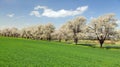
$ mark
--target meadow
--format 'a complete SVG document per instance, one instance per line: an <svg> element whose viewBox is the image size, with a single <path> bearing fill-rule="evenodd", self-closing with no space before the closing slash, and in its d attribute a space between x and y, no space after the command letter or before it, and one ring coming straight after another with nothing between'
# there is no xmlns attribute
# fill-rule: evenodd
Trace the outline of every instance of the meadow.
<svg viewBox="0 0 120 67"><path fill-rule="evenodd" d="M39 41L33 40L28 40L20 38L14 38L4 37L0 37L0 67L120 67L120 50L111 50L99 48L94 48L86 46L79 45L75 45L63 43L56 42L52 41L52 42L47 41L43 41L37 40Z"/></svg>

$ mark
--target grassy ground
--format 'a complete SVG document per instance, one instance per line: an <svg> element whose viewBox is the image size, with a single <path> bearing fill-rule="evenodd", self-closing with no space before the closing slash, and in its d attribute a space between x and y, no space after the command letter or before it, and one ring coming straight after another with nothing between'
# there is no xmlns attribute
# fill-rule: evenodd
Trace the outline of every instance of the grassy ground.
<svg viewBox="0 0 120 67"><path fill-rule="evenodd" d="M0 37L0 67L120 67L120 50L110 50L97 48L93 48L79 45L72 45L63 43L53 42L41 41L27 40L23 39L11 38Z"/></svg>

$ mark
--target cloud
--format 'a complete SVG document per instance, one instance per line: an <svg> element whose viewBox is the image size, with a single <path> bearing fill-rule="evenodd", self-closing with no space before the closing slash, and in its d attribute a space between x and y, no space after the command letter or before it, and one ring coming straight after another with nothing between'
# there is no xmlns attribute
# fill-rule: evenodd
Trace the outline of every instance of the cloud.
<svg viewBox="0 0 120 67"><path fill-rule="evenodd" d="M7 16L11 18L14 17L15 14L13 13L11 14L7 14Z"/></svg>
<svg viewBox="0 0 120 67"><path fill-rule="evenodd" d="M85 6L79 7L74 10L67 10L63 9L56 11L49 8L45 6L38 6L34 7L34 9L35 10L31 11L30 15L32 15L33 17L33 15L37 17L43 16L48 17L55 18L60 17L64 17L78 15L84 13L88 8L88 6ZM44 11L40 14L39 10L43 10Z"/></svg>
<svg viewBox="0 0 120 67"><path fill-rule="evenodd" d="M39 11L31 11L30 15L33 16L33 15L37 17L40 17L40 15Z"/></svg>
<svg viewBox="0 0 120 67"><path fill-rule="evenodd" d="M44 9L48 9L47 8L46 6L41 6L37 5L39 6L34 7L34 10Z"/></svg>

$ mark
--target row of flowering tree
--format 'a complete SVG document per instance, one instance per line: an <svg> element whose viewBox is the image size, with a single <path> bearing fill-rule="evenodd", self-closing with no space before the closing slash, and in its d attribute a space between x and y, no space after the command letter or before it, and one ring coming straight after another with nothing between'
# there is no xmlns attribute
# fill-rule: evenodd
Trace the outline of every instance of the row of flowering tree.
<svg viewBox="0 0 120 67"><path fill-rule="evenodd" d="M64 41L73 40L75 44L78 44L79 39L95 39L99 41L100 45L101 48L103 44L106 39L119 38L120 36L119 31L115 28L119 25L117 25L117 20L115 16L115 14L111 13L112 14L107 14L100 16L96 18L94 18L88 23L86 18L84 16L80 16L75 18L71 20L70 20L64 24L58 29L56 30L54 25L50 23L43 25L42 24L40 25L32 26L24 28L20 30L16 28L7 28L0 30L0 34L1 36L12 37L19 37L28 39L41 40L49 40L47 41L55 40L59 40L57 41L61 42L61 40L66 40Z"/></svg>

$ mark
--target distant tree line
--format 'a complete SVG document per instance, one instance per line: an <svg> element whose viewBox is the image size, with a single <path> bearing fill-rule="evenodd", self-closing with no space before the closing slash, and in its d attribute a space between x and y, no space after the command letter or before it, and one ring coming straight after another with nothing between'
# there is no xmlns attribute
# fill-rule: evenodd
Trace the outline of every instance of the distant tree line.
<svg viewBox="0 0 120 67"><path fill-rule="evenodd" d="M34 26L27 27L20 30L16 28L8 28L2 29L0 30L0 34L1 36L10 37L19 37L28 39L41 40L49 40L47 41L55 40L59 40L57 41L61 42L61 40L65 40L66 42L70 40L73 40L75 44L78 44L78 40L98 40L100 44L100 46L101 48L103 44L106 39L108 40L112 39L119 40L120 38L120 30L116 29L117 25L118 27L117 21L117 17L116 19L115 14L111 13L110 14L106 14L98 17L96 18L90 19L92 20L88 23L87 24L87 20L84 16L80 16L75 18L68 21L64 24L58 29L55 29L55 26L53 24L49 23L42 25L42 24Z"/></svg>

